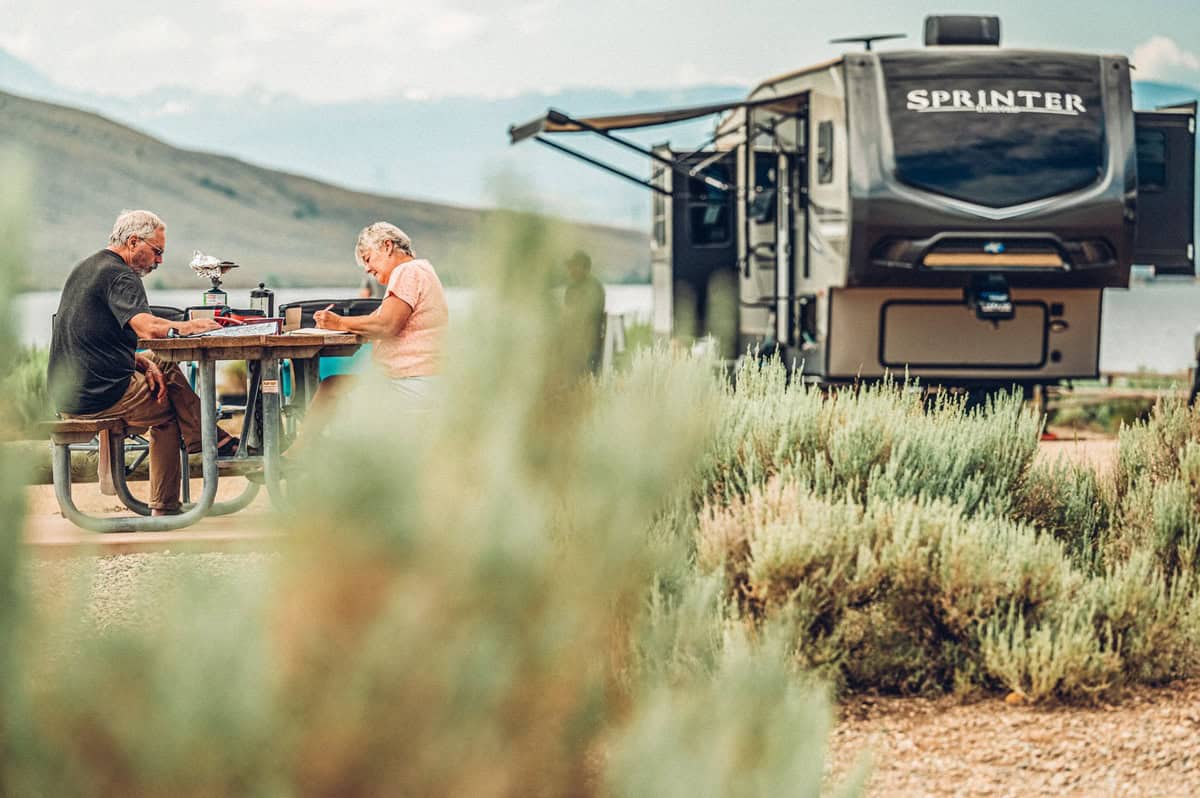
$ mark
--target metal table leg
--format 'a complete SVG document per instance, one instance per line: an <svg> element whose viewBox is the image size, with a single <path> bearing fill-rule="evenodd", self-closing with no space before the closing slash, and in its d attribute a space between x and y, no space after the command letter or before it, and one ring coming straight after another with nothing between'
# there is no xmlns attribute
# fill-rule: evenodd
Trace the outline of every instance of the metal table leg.
<svg viewBox="0 0 1200 798"><path fill-rule="evenodd" d="M279 360L272 358L262 360L262 371L263 386L261 395L263 411L264 463L264 481L272 501L278 509L287 501L281 484L280 441L281 434L280 427L281 416L280 407Z"/></svg>

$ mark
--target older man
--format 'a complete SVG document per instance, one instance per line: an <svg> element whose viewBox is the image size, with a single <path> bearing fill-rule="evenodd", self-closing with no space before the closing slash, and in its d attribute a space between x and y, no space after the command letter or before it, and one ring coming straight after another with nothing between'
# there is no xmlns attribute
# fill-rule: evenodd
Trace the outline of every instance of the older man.
<svg viewBox="0 0 1200 798"><path fill-rule="evenodd" d="M120 417L133 427L149 427L151 495L149 505L156 516L180 511L180 438L191 451L199 451L201 439L199 400L177 366L135 351L138 338L166 338L173 332L184 335L219 328L211 318L172 323L153 315L141 280L160 264L166 243L164 222L147 210L124 211L115 222L108 246L75 266L65 282L53 327L48 370L48 385L58 410L63 416L83 418ZM224 450L230 449L236 440L222 432Z"/></svg>

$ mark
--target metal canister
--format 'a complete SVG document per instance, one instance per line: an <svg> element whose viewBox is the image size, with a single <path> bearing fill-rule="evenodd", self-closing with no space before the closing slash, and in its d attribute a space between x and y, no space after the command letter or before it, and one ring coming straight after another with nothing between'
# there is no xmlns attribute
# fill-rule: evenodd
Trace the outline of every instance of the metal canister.
<svg viewBox="0 0 1200 798"><path fill-rule="evenodd" d="M202 304L206 306L228 306L228 297L227 292L215 285L204 293Z"/></svg>
<svg viewBox="0 0 1200 798"><path fill-rule="evenodd" d="M262 312L264 316L270 317L274 317L274 291L265 288L265 283L260 282L256 289L251 290L249 308Z"/></svg>

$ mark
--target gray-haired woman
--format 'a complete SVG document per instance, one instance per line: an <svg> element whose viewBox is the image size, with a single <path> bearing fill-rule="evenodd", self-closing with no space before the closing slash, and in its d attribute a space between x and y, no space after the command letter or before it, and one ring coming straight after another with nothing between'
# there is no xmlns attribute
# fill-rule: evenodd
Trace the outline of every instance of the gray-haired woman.
<svg viewBox="0 0 1200 798"><path fill-rule="evenodd" d="M376 222L360 231L355 248L355 259L368 275L386 287L383 300L374 312L365 316L342 316L328 310L318 311L314 317L319 328L359 334L374 341L373 358L388 378L393 388L416 407L427 408L440 397L440 370L443 341L449 318L443 287L431 263L415 256L410 239L401 229L387 222ZM323 380L309 415L307 435L311 435L329 415L336 398L352 385L354 378L348 374Z"/></svg>

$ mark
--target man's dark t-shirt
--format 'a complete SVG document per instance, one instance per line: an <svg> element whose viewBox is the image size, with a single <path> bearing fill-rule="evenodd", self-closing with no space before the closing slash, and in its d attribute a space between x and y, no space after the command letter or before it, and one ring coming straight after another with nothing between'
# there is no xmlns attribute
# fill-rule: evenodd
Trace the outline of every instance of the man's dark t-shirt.
<svg viewBox="0 0 1200 798"><path fill-rule="evenodd" d="M150 313L148 300L141 280L119 255L109 250L103 250L77 264L65 282L53 327L48 369L48 387L59 411L75 415L99 412L115 404L124 394L134 371L137 336L127 324L138 313Z"/></svg>

